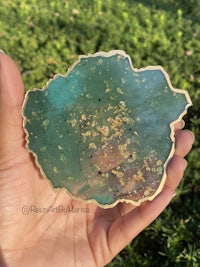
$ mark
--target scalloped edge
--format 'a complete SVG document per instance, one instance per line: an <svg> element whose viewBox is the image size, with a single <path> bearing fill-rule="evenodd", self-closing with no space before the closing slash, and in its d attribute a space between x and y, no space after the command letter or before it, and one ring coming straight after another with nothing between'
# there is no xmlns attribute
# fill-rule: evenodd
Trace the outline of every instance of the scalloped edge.
<svg viewBox="0 0 200 267"><path fill-rule="evenodd" d="M72 199L80 201L87 204L95 204L101 208L107 209L115 207L118 204L123 202L124 203L131 204L135 206L139 206L142 203L146 201L152 201L163 189L167 176L167 171L166 173L167 166L174 154L175 148L175 124L181 121L184 115L186 115L189 107L193 105L190 97L188 91L181 89L174 88L171 83L169 76L162 66L149 66L142 68L137 69L133 67L131 57L124 52L126 51L120 50L112 50L108 52L101 51L93 54L84 55L80 55L78 60L74 62L68 70L65 75L59 74L54 75L54 77L47 82L45 86L41 89L33 89L30 91L44 91L47 89L50 82L55 79L59 76L63 77L67 77L70 72L78 65L82 58L86 58L97 57L101 56L104 57L110 57L116 55L120 55L128 59L130 64L131 69L135 72L141 72L147 70L160 70L163 74L170 88L173 92L180 93L184 94L188 103L183 111L179 116L178 119L170 123L170 127L171 131L170 137L172 144L171 150L163 166L164 170L163 176L157 189L154 194L149 197L141 198L137 202L133 200L129 199L120 198L115 201L111 204L102 204L98 203L95 199L84 200L71 194L67 188L61 187L54 187L50 179L46 175L43 170L38 160L37 154L30 149L29 148L29 134L25 127L27 120L26 116L24 116L24 111L27 101L30 90L26 92L23 103L21 112L23 120L23 127L25 134L25 139L26 143L25 147L34 157L36 166L38 167L42 176L47 179L51 186L55 190L64 190L68 195L72 197Z"/></svg>

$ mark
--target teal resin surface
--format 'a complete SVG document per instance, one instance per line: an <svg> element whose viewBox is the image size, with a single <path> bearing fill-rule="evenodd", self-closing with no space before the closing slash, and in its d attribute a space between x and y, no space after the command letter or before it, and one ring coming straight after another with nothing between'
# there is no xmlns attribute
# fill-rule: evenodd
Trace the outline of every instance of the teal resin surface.
<svg viewBox="0 0 200 267"><path fill-rule="evenodd" d="M187 109L192 104L187 91L173 89L167 75L161 67L149 67L142 69L133 69L130 58L122 51L118 51L102 52L87 56L81 56L79 61L75 63L65 76L56 75L54 79L49 81L45 88L32 90L27 92L23 108L24 126L26 134L27 147L34 155L37 163L43 175L47 177L55 188L65 188L72 197L87 201L93 201L102 207L112 207L120 201L125 201L138 205L143 201L153 199L162 189L166 176L166 167L174 151L174 123L181 120Z"/></svg>

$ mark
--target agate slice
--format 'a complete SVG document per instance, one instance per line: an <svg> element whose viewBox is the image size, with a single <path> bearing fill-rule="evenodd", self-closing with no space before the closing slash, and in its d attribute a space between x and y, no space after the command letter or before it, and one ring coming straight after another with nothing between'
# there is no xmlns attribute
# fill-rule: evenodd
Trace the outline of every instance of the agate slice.
<svg viewBox="0 0 200 267"><path fill-rule="evenodd" d="M65 188L73 198L96 203L100 206L106 208L115 206L119 202L125 202L137 205L146 200L152 200L162 189L165 182L167 164L174 152L174 124L180 120L186 112L188 107L192 105L189 95L186 91L173 88L167 75L161 67L149 67L141 69L134 69L129 56L122 51L115 50L107 53L101 52L87 56L80 56L80 60L73 65L65 76L56 75L54 79L49 81L45 88L28 91L26 95L23 108L24 128L26 133L27 147L33 154L42 174L51 181L53 188Z"/></svg>

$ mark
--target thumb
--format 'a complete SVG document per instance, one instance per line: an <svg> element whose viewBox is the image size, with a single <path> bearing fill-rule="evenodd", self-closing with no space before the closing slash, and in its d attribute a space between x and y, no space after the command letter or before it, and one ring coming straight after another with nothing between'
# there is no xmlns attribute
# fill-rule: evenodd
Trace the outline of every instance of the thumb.
<svg viewBox="0 0 200 267"><path fill-rule="evenodd" d="M24 141L24 134L23 130L22 123L21 109L24 97L24 87L21 75L16 65L11 58L4 53L0 52L0 159L4 155L9 153L10 155L11 150L17 153L17 149Z"/></svg>

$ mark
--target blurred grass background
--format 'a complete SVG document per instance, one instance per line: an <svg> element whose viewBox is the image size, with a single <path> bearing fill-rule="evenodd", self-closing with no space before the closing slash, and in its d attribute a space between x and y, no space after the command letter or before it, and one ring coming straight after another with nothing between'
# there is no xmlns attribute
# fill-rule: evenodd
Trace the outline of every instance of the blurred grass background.
<svg viewBox="0 0 200 267"><path fill-rule="evenodd" d="M135 239L110 263L107 267L124 267L128 266L137 267L174 267L200 267L200 114L200 0L181 0L177 1L171 0L140 0L136 1L130 0L68 0L53 1L49 0L2 0L0 7L0 47L16 61L22 73L26 89L41 88L45 85L47 81L57 73L65 74L70 66L78 59L78 55L93 53L101 50L106 51L117 49L123 50L131 56L135 68L140 68L149 65L162 65L169 74L173 87L188 90L194 104L185 118L187 127L194 132L196 139L193 149L188 157L188 167L183 180L172 203L158 219Z"/></svg>

